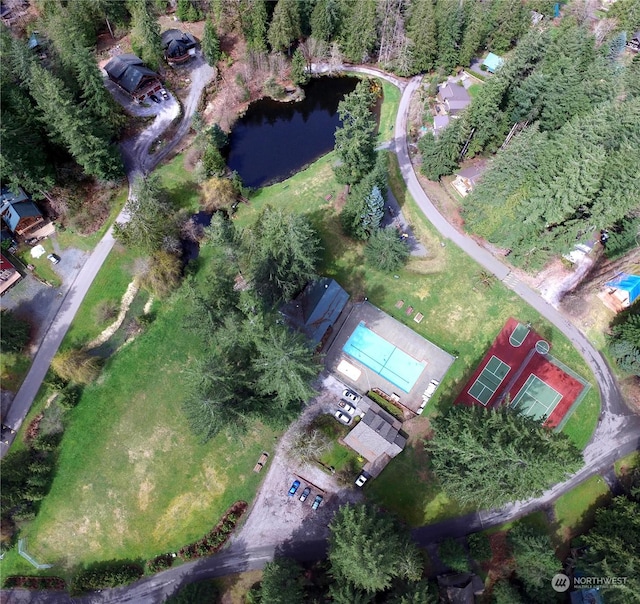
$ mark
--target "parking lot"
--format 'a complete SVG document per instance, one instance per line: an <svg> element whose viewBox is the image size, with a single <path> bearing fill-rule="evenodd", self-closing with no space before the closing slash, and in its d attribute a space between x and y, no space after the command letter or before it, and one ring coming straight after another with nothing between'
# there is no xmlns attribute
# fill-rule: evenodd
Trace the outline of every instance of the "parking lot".
<svg viewBox="0 0 640 604"><path fill-rule="evenodd" d="M328 534L327 526L339 506L349 502L354 503L362 500L362 492L353 485L341 486L334 477L315 464L303 464L292 458L288 451L294 437L320 413L334 413L345 386L332 376L321 376L321 390L296 423L291 426L279 444L276 453L270 457L265 467L266 476L246 523L236 536L237 541L243 539L243 534L251 535L251 539L262 544L275 544L303 535L305 539L325 539ZM300 480L300 485L293 497L288 495L289 490L295 480ZM316 495L322 495L323 499L317 511L311 508ZM310 493L303 503L299 498L306 487L310 487Z"/></svg>

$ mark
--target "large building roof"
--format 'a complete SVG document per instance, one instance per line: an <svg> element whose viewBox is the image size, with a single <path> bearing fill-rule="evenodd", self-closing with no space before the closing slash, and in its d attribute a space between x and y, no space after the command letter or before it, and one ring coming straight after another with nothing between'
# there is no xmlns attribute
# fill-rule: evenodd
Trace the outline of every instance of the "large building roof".
<svg viewBox="0 0 640 604"><path fill-rule="evenodd" d="M187 54L190 49L194 48L197 44L196 40L193 35L187 32L185 33L177 29L169 29L162 33L161 37L162 43L167 59L181 57Z"/></svg>
<svg viewBox="0 0 640 604"><path fill-rule="evenodd" d="M470 102L471 98L466 89L458 84L452 83L445 83L440 86L439 92L442 99L452 101L463 101Z"/></svg>
<svg viewBox="0 0 640 604"><path fill-rule="evenodd" d="M349 295L334 279L322 278L307 286L300 296L283 307L282 312L293 327L305 333L314 345L318 345L333 324L335 323L348 301Z"/></svg>
<svg viewBox="0 0 640 604"><path fill-rule="evenodd" d="M118 84L122 88L131 94L137 89L144 77L152 77L159 78L158 74L144 65L142 60L134 54L123 54L116 56L107 63L104 68L110 78Z"/></svg>

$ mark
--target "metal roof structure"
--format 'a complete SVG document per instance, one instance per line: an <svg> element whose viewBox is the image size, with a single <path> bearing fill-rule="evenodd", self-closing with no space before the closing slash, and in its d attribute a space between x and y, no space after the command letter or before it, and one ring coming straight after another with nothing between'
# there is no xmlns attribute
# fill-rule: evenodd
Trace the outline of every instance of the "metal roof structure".
<svg viewBox="0 0 640 604"><path fill-rule="evenodd" d="M104 68L110 78L128 93L133 94L145 78L159 78L158 74L144 65L143 61L135 55L131 54L122 54L116 56L107 63Z"/></svg>
<svg viewBox="0 0 640 604"><path fill-rule="evenodd" d="M640 276L624 273L620 273L615 279L607 283L606 286L614 287L614 288L628 293L629 305L633 304L640 296Z"/></svg>

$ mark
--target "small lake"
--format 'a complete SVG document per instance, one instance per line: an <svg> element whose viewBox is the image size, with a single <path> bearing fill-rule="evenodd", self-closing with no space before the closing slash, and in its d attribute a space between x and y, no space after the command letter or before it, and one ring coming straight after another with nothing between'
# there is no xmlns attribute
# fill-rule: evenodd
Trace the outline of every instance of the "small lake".
<svg viewBox="0 0 640 604"><path fill-rule="evenodd" d="M334 136L336 128L341 124L337 111L338 103L355 88L359 79L351 77L324 77L315 79L305 86L305 100L293 103L278 102L271 99L262 99L251 104L246 113L234 126L229 138L227 161L229 168L238 172L246 186L256 188L284 180L318 158L333 149L335 141Z"/></svg>

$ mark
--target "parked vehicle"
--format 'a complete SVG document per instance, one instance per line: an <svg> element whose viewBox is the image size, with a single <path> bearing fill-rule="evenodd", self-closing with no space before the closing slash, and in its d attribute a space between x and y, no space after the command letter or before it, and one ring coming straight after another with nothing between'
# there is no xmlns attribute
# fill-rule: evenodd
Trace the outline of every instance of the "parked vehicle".
<svg viewBox="0 0 640 604"><path fill-rule="evenodd" d="M323 496L319 495L317 495L314 500L312 507L313 510L317 510L321 504L323 500Z"/></svg>
<svg viewBox="0 0 640 604"><path fill-rule="evenodd" d="M337 410L334 414L337 420L346 425L350 424L352 420L352 418L348 415L339 410Z"/></svg>
<svg viewBox="0 0 640 604"><path fill-rule="evenodd" d="M55 254L49 254L48 253L47 258L51 263L55 265L59 263L60 261L60 257Z"/></svg>
<svg viewBox="0 0 640 604"><path fill-rule="evenodd" d="M8 445L12 434L15 434L15 430L12 428L3 424L2 423L0 431L0 438L1 442Z"/></svg>
<svg viewBox="0 0 640 604"><path fill-rule="evenodd" d="M163 98L163 99L167 100L169 99L169 95L167 91L164 88L160 90L160 93Z"/></svg>
<svg viewBox="0 0 640 604"><path fill-rule="evenodd" d="M357 408L347 401L342 400L338 402L338 407L339 405L340 409L344 411L350 415L353 416Z"/></svg>
<svg viewBox="0 0 640 604"><path fill-rule="evenodd" d="M363 471L357 478L355 482L355 486L362 487L367 481L371 476L367 473Z"/></svg>
<svg viewBox="0 0 640 604"><path fill-rule="evenodd" d="M355 403L357 403L360 399L361 398L358 394L353 391L349 389L344 389L342 395L342 396Z"/></svg>
<svg viewBox="0 0 640 604"><path fill-rule="evenodd" d="M300 485L300 481L299 480L295 480L292 484L288 492L288 496L290 497L294 496L298 489Z"/></svg>
<svg viewBox="0 0 640 604"><path fill-rule="evenodd" d="M301 502L305 502L308 497L311 491L310 487L306 487L303 491L299 498Z"/></svg>
<svg viewBox="0 0 640 604"><path fill-rule="evenodd" d="M159 97L158 97L154 94L149 95L149 97L152 101L156 103L160 103L161 102Z"/></svg>

